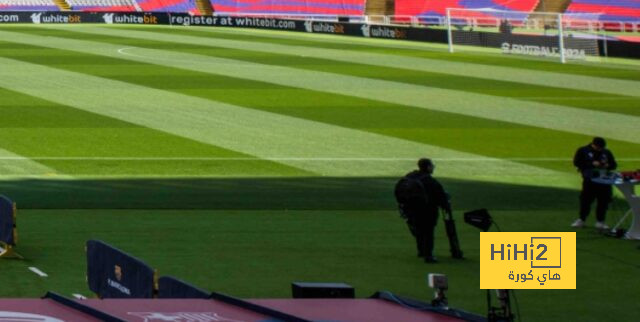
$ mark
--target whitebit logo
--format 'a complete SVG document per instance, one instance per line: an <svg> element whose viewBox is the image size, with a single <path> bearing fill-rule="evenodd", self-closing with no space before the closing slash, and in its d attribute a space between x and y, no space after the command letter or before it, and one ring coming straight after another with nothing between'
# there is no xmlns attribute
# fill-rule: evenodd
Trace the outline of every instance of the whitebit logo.
<svg viewBox="0 0 640 322"><path fill-rule="evenodd" d="M113 18L114 14L112 13L107 13L109 14L104 14L102 17L105 22L105 23L109 24L113 24Z"/></svg>
<svg viewBox="0 0 640 322"><path fill-rule="evenodd" d="M361 28L362 32L364 37L370 37L370 26L368 25L363 25Z"/></svg>
<svg viewBox="0 0 640 322"><path fill-rule="evenodd" d="M312 33L313 31L313 22L311 21L305 21L304 25L305 27L306 32Z"/></svg>
<svg viewBox="0 0 640 322"><path fill-rule="evenodd" d="M379 27L374 27L369 30L371 36L379 38L385 38L406 39L407 37L407 33L405 30L397 29L393 29L377 26Z"/></svg>
<svg viewBox="0 0 640 322"><path fill-rule="evenodd" d="M41 22L41 17L42 13L34 13L29 17L31 18L33 23L38 24L42 23Z"/></svg>

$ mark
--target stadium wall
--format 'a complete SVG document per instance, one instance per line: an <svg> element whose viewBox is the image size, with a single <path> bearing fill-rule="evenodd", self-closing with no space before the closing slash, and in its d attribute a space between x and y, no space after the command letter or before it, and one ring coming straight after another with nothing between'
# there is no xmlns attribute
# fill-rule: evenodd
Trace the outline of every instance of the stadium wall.
<svg viewBox="0 0 640 322"><path fill-rule="evenodd" d="M234 16L195 16L183 13L155 13L89 12L0 12L0 24L11 23L46 24L77 24L84 23L172 25L252 28L343 35L372 38L393 39L447 43L447 35L446 30L420 27L398 26L342 22L324 22L318 21ZM640 58L640 43L621 41L607 41L607 56L619 57ZM511 35L509 40L514 43L534 46L539 44L539 38L545 36ZM476 36L490 39L495 33L477 32ZM599 39L599 47L602 55L604 51L604 43ZM497 41L490 46L501 49L502 43Z"/></svg>

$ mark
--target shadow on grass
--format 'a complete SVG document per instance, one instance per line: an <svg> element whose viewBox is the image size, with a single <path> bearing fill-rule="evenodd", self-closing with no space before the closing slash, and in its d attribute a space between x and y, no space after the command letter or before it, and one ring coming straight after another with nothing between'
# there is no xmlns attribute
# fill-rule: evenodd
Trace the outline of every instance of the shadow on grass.
<svg viewBox="0 0 640 322"><path fill-rule="evenodd" d="M398 178L364 177L288 177L284 178L249 178L119 179L97 180L47 180L31 179L7 181L0 181L0 192L17 202L19 208L86 209L252 209L369 210L396 210L393 188ZM459 180L445 179L441 181L452 196L452 204L457 211L484 207L495 210L547 210L575 209L578 192L571 190Z"/></svg>

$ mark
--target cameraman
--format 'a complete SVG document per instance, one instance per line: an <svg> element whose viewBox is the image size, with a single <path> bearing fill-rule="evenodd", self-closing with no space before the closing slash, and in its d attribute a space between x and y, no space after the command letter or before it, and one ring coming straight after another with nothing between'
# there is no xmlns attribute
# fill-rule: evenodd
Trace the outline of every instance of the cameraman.
<svg viewBox="0 0 640 322"><path fill-rule="evenodd" d="M419 180L423 188L426 195L426 200L421 202L413 202L405 204L399 204L401 212L406 216L408 224L413 236L415 237L419 257L424 257L425 262L430 263L434 263L438 260L433 256L434 238L434 231L438 218L438 207L450 212L451 210L447 196L441 184L431 176L435 168L435 166L431 160L424 157L418 161L418 169L408 173L405 177Z"/></svg>

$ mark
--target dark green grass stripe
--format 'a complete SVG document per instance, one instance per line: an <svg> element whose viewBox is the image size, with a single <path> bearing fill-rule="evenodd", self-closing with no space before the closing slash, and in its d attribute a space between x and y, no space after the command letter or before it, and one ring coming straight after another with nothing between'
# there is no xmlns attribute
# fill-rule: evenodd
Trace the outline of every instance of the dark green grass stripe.
<svg viewBox="0 0 640 322"><path fill-rule="evenodd" d="M415 108L356 98L281 86L267 83L208 74L99 56L88 55L75 52L9 43L0 43L0 55L14 59L136 84L272 112L386 135L494 157L570 157L572 148L589 140L586 136L501 122ZM640 145L613 141L611 147L619 147L620 156L640 155ZM544 163L525 161L531 164L561 170L572 171L570 165L556 162ZM532 146L544 146L544 149L531 149Z"/></svg>
<svg viewBox="0 0 640 322"><path fill-rule="evenodd" d="M64 174L77 175L272 175L309 175L310 173L270 161L258 159L250 160L250 156L222 148L202 143L104 116L62 105L31 96L0 88L0 147L26 157L186 157L247 158L247 161L203 160L162 161L154 160L66 160L39 159L36 161ZM20 160L1 160L6 164L19 164Z"/></svg>
<svg viewBox="0 0 640 322"><path fill-rule="evenodd" d="M174 43L150 40L146 40L79 33L71 33L59 30L23 28L16 31L42 35L68 38L72 39L97 41L126 46L134 46L164 50L170 50L216 57L317 71L392 81L444 89L457 90L529 101L568 106L593 110L633 115L640 115L640 98L634 97L575 90L513 82L493 80L471 77L458 76L449 74L418 71L404 69L358 64L290 55L275 54L217 47L182 44L178 46Z"/></svg>
<svg viewBox="0 0 640 322"><path fill-rule="evenodd" d="M434 59L476 64L493 65L543 71L628 80L640 80L640 72L636 69L610 68L591 64L587 65L575 63L561 64L555 61L548 61L506 56L508 55L459 52L452 55L444 51L435 49L429 50L424 50L401 48L391 48L358 43L335 43L324 41L271 37L249 32L245 34L239 32L235 33L205 31L177 27L179 28L163 29L162 32L209 38L217 38L289 45L315 47L331 49L350 50L371 53L387 54ZM152 32L159 32L155 29L136 26L116 26L117 28Z"/></svg>
<svg viewBox="0 0 640 322"><path fill-rule="evenodd" d="M133 178L54 180L0 180L0 189L19 203L20 208L51 209L196 209L275 210L292 209L339 210L394 210L396 206L392 191L397 177L262 177L258 178ZM458 209L470 209L489 206L494 210L516 210L524 207L533 210L567 210L575 208L576 190L444 178L442 182L452 196Z"/></svg>
<svg viewBox="0 0 640 322"><path fill-rule="evenodd" d="M65 294L78 293L87 294L86 259L82 248L87 239L100 239L142 259L163 275L177 276L201 288L223 292L246 298L291 297L289 284L295 280L343 280L356 287L358 297L365 297L380 289L391 289L394 293L416 298L426 298L424 281L426 264L415 256L415 246L405 224L394 211L304 211L262 210L258 211L118 210L26 210L20 213L23 234L18 249L29 261L3 261L0 295L4 297L37 297L52 289ZM636 279L638 268L629 264L638 252L636 245L629 241L603 237L594 230L586 228L576 232L578 243L578 289L571 292L571 300L567 301L567 291L545 290L518 293L522 315L534 321L547 320L552 316L559 320L602 321L611 319L611 312L601 307L617 307L616 321L633 321L637 319L637 299L618 287L622 284L633 290L640 287L640 280ZM440 258L437 269L445 272L454 283L448 294L456 303L456 307L482 314L486 309L486 293L478 288L479 230L459 222L458 233L467 261L450 259L444 224L436 226L435 254ZM505 231L565 231L567 223L576 215L569 204L557 207L553 204L541 211L527 210L528 203L512 211L494 211L494 203L481 203ZM49 279L38 278L26 269L32 262L51 275ZM555 191L547 191L540 200L564 200L556 196L571 198L571 194L559 194ZM603 306L585 305L597 297ZM484 190L485 184L467 186ZM468 195L474 195L477 190L468 189ZM599 298L604 293L611 295Z"/></svg>

